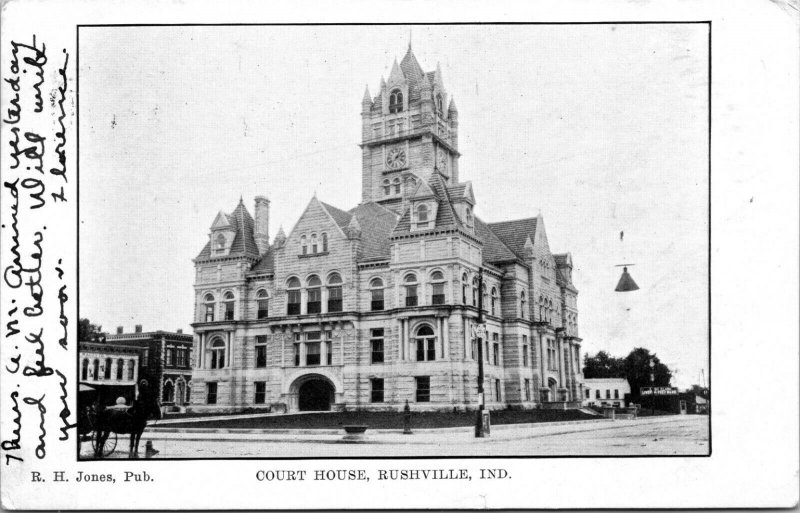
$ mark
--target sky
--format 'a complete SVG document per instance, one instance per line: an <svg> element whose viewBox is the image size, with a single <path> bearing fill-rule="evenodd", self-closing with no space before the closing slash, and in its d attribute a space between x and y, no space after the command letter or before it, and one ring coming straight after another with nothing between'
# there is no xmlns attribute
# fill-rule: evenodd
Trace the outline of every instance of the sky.
<svg viewBox="0 0 800 513"><path fill-rule="evenodd" d="M361 158L361 101L366 85L375 96L382 76L388 77L394 58L402 59L410 40L417 59L427 72L440 64L447 93L455 99L459 112L460 179L473 181L477 215L487 222L533 217L541 211L552 252L572 252L583 350L591 355L601 349L623 358L633 347L647 347L676 373L672 383L682 387L700 382L700 370L708 371L708 28L700 23L667 25L589 25L148 27L82 28L80 36L80 314L112 332L116 327L192 331L194 259L207 240L210 226L218 211L232 212L241 197L252 214L255 195L270 197L270 236L282 226L288 234L312 196L346 210L360 202ZM623 263L633 263L629 270L641 290L628 293L614 292Z"/></svg>

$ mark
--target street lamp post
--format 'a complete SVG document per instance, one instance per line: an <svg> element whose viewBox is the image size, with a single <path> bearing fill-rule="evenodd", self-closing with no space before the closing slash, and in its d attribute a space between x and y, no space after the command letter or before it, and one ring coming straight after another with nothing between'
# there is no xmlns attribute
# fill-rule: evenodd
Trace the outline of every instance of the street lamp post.
<svg viewBox="0 0 800 513"><path fill-rule="evenodd" d="M481 336L479 339L478 335L485 336L485 332L483 314L483 271L481 267L479 271L478 296L478 308L477 329L473 332L473 336L477 338L478 378L478 408L475 429L475 437L485 437L483 419L485 398L484 395L484 377L483 354L483 341Z"/></svg>
<svg viewBox="0 0 800 513"><path fill-rule="evenodd" d="M650 372L651 394L651 415L654 416L655 410L655 399L654 376L654 372L655 362L651 357L649 360L649 365L651 370Z"/></svg>

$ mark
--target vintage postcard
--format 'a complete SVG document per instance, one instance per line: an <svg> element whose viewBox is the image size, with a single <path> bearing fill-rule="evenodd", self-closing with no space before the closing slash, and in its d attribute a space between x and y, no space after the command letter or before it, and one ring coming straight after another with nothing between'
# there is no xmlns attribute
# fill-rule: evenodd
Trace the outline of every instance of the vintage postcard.
<svg viewBox="0 0 800 513"><path fill-rule="evenodd" d="M352 2L345 12L315 1L291 7L198 3L199 10L164 2L114 4L16 1L4 3L0 63L2 71L2 502L7 509L235 509L622 508L792 506L798 498L797 211L798 120L797 7L795 3L649 4L568 2L542 11L517 2L501 5Z"/></svg>

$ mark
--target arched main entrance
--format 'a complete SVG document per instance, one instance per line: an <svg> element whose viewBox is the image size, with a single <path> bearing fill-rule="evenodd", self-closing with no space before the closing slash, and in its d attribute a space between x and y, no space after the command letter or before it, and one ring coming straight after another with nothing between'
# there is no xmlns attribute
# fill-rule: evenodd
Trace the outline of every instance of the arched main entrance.
<svg viewBox="0 0 800 513"><path fill-rule="evenodd" d="M334 401L335 388L329 381L319 377L315 377L308 380L301 384L298 390L298 409L301 411L327 411L331 409L331 405Z"/></svg>

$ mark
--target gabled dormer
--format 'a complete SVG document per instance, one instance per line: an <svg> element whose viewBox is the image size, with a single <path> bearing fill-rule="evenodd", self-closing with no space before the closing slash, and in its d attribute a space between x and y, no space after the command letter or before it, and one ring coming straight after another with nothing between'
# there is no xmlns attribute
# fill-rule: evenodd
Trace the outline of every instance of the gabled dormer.
<svg viewBox="0 0 800 513"><path fill-rule="evenodd" d="M435 222L437 215L439 205L433 190L426 182L420 182L410 201L411 231L416 231L427 230L435 227Z"/></svg>
<svg viewBox="0 0 800 513"><path fill-rule="evenodd" d="M230 252L236 233L235 223L228 215L221 211L217 215L210 229L211 257L218 257L227 256Z"/></svg>
<svg viewBox="0 0 800 513"><path fill-rule="evenodd" d="M466 229L474 234L475 226L474 215L475 199L471 182L468 181L454 186L448 187L447 191L452 204L459 218Z"/></svg>

